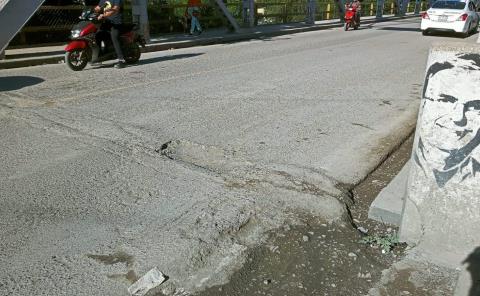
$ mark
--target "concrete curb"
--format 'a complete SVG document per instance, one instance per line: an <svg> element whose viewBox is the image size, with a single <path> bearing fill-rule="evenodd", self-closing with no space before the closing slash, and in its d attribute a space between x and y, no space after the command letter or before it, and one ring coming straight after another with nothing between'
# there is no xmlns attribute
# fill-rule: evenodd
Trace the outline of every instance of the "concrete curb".
<svg viewBox="0 0 480 296"><path fill-rule="evenodd" d="M407 190L407 181L410 168L410 160L404 166L398 174L394 178L378 195L369 208L368 218L384 223L387 223L399 226L401 222L401 217L405 195Z"/></svg>
<svg viewBox="0 0 480 296"><path fill-rule="evenodd" d="M339 22L334 23L313 25L307 25L298 28L284 29L276 31L258 32L251 32L234 34L230 34L223 36L219 36L208 38L169 42L163 43L156 43L148 44L142 51L143 53L193 47L236 42L284 35L338 28L343 26L343 24ZM38 54L32 54L31 57L6 60L0 61L0 69L8 69L49 64L56 64L61 62L65 59L63 54L57 54L47 53L42 56L38 56ZM408 16L394 17L387 17L380 19L369 19L362 21L362 24L369 24L385 22L395 20L406 19L418 17L418 15L406 15Z"/></svg>

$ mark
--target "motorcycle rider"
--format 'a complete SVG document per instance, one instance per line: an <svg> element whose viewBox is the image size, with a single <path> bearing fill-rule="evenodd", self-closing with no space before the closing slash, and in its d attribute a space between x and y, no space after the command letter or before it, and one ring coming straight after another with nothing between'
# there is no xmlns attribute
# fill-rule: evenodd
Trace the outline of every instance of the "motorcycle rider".
<svg viewBox="0 0 480 296"><path fill-rule="evenodd" d="M106 22L102 26L102 30L106 30L110 29L110 37L116 53L118 61L114 66L116 68L121 68L125 67L125 61L123 53L121 48L120 41L120 31L122 24L122 20L123 0L100 0L99 4L94 9L96 13L100 13L103 6L103 14L98 15L98 20L106 19Z"/></svg>
<svg viewBox="0 0 480 296"><path fill-rule="evenodd" d="M351 4L350 3L350 7L354 9L355 11L355 20L357 24L360 24L361 5L361 4L359 0L353 0Z"/></svg>

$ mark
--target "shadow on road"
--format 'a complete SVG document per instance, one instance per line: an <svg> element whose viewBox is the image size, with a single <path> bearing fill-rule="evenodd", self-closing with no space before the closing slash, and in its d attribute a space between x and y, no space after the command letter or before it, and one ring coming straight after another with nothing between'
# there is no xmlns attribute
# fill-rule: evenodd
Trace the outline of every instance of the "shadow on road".
<svg viewBox="0 0 480 296"><path fill-rule="evenodd" d="M421 32L421 30L420 28L416 28L400 27L380 27L382 28L378 28L378 30L397 31L414 32Z"/></svg>
<svg viewBox="0 0 480 296"><path fill-rule="evenodd" d="M8 77L0 77L0 91L11 91L38 84L44 82L44 79L36 77L28 76L10 76Z"/></svg>
<svg viewBox="0 0 480 296"><path fill-rule="evenodd" d="M429 36L448 37L460 39L464 39L468 38L473 35L471 34L467 35L469 36L464 36L458 33L450 32L442 32L438 31L440 32L429 32L428 34Z"/></svg>
<svg viewBox="0 0 480 296"><path fill-rule="evenodd" d="M268 36L264 36L257 38L253 38L248 41L253 41L257 40L266 42L275 41L285 40L289 40L292 38L286 37L281 37L280 35L278 36L272 36L266 37Z"/></svg>
<svg viewBox="0 0 480 296"><path fill-rule="evenodd" d="M135 64L129 65L126 67L132 67L150 64L172 60L187 58L195 57L201 55L203 55L203 53L198 53L194 54L182 54L166 56L157 57L146 59L142 59L138 62ZM88 69L86 70L92 70L106 68L111 68L113 67L115 62L113 61L112 63L102 64L95 65Z"/></svg>
<svg viewBox="0 0 480 296"><path fill-rule="evenodd" d="M476 296L480 295L480 247L477 247L464 261L463 263L468 263L468 265L467 270L470 272L472 283L468 296Z"/></svg>
<svg viewBox="0 0 480 296"><path fill-rule="evenodd" d="M367 25L365 26L361 26L355 30L354 29L350 29L348 30L356 31L365 30L372 29L372 26L371 25Z"/></svg>
<svg viewBox="0 0 480 296"><path fill-rule="evenodd" d="M137 64L132 66L137 66L150 64L172 60L188 58L190 58L198 56L203 55L203 53L197 53L193 54L181 54L165 56L158 57L147 59L141 59Z"/></svg>

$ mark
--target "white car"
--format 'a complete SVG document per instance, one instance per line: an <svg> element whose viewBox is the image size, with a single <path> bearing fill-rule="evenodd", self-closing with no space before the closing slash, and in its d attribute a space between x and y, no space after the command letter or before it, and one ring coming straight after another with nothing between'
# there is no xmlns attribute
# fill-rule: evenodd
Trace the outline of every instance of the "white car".
<svg viewBox="0 0 480 296"><path fill-rule="evenodd" d="M479 16L477 13L477 8L474 1L470 0L439 0L434 3L431 8L422 14L421 29L423 34L426 35L433 31L447 31L459 33L466 37L472 32L476 32L479 24Z"/></svg>

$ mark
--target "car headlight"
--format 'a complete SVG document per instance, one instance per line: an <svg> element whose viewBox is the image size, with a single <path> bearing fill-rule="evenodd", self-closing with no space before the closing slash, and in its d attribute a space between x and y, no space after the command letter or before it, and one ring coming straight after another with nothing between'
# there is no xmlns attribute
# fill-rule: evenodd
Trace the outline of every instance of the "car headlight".
<svg viewBox="0 0 480 296"><path fill-rule="evenodd" d="M71 32L71 36L72 38L76 38L80 37L81 30L77 30L79 29L75 30L72 30Z"/></svg>

